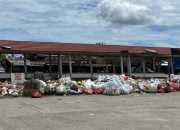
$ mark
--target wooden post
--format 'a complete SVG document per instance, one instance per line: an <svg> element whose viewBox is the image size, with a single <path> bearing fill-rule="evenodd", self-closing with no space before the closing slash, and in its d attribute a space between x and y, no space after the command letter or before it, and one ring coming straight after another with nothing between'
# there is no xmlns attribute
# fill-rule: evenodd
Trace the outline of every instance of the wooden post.
<svg viewBox="0 0 180 130"><path fill-rule="evenodd" d="M121 54L120 58L121 64L121 74L125 73L124 72L123 65L123 56Z"/></svg>
<svg viewBox="0 0 180 130"><path fill-rule="evenodd" d="M58 54L58 77L61 78L63 73L62 70L62 59L60 54Z"/></svg>
<svg viewBox="0 0 180 130"><path fill-rule="evenodd" d="M156 72L156 59L157 58L153 57L153 70L155 74Z"/></svg>
<svg viewBox="0 0 180 130"><path fill-rule="evenodd" d="M91 79L93 79L93 69L92 60L92 56L90 56L90 67L91 75Z"/></svg>
<svg viewBox="0 0 180 130"><path fill-rule="evenodd" d="M51 79L52 77L52 63L51 58L51 54L49 54L49 73Z"/></svg>
<svg viewBox="0 0 180 130"><path fill-rule="evenodd" d="M132 74L131 69L131 59L129 54L128 56L128 64L129 76L133 75Z"/></svg>
<svg viewBox="0 0 180 130"><path fill-rule="evenodd" d="M142 62L143 72L145 75L146 71L145 64L144 56L142 56Z"/></svg>
<svg viewBox="0 0 180 130"><path fill-rule="evenodd" d="M69 55L69 73L71 79L72 77L72 64L71 59L71 55Z"/></svg>
<svg viewBox="0 0 180 130"><path fill-rule="evenodd" d="M25 80L27 76L27 67L26 58L26 54L24 54L24 68Z"/></svg>

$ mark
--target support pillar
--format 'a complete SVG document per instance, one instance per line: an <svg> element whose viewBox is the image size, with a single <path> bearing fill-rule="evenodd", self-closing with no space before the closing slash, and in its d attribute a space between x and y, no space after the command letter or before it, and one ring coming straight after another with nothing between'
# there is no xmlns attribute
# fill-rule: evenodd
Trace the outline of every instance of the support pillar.
<svg viewBox="0 0 180 130"><path fill-rule="evenodd" d="M106 74L108 74L108 68L107 57L106 58Z"/></svg>
<svg viewBox="0 0 180 130"><path fill-rule="evenodd" d="M13 62L11 61L10 73L13 73ZM11 55L13 59L13 54L11 54Z"/></svg>
<svg viewBox="0 0 180 130"><path fill-rule="evenodd" d="M26 58L26 54L24 54L24 68L25 80L27 76L27 67Z"/></svg>
<svg viewBox="0 0 180 130"><path fill-rule="evenodd" d="M146 73L145 64L144 56L142 56L142 63L143 73L145 74Z"/></svg>
<svg viewBox="0 0 180 130"><path fill-rule="evenodd" d="M72 77L72 64L71 59L71 55L69 55L69 73L71 79Z"/></svg>
<svg viewBox="0 0 180 130"><path fill-rule="evenodd" d="M161 71L160 66L161 68L161 62L159 57L158 60L158 73L162 73L159 71Z"/></svg>
<svg viewBox="0 0 180 130"><path fill-rule="evenodd" d="M116 70L114 58L112 58L113 62L113 72L115 75L116 71Z"/></svg>
<svg viewBox="0 0 180 130"><path fill-rule="evenodd" d="M51 54L49 54L49 73L51 79L52 77L52 63L51 58Z"/></svg>
<svg viewBox="0 0 180 130"><path fill-rule="evenodd" d="M131 69L131 59L129 54L128 56L128 68L129 76L133 75L132 74Z"/></svg>
<svg viewBox="0 0 180 130"><path fill-rule="evenodd" d="M91 75L91 79L93 79L93 69L92 60L92 56L90 56L90 69Z"/></svg>
<svg viewBox="0 0 180 130"><path fill-rule="evenodd" d="M123 63L123 56L121 54L120 58L121 64L121 74L124 74Z"/></svg>
<svg viewBox="0 0 180 130"><path fill-rule="evenodd" d="M157 58L153 57L153 70L155 74L156 72L156 59Z"/></svg>
<svg viewBox="0 0 180 130"><path fill-rule="evenodd" d="M168 73L170 79L171 71L171 57L168 57Z"/></svg>
<svg viewBox="0 0 180 130"><path fill-rule="evenodd" d="M63 73L62 70L62 59L60 54L58 54L58 77L61 78Z"/></svg>
<svg viewBox="0 0 180 130"><path fill-rule="evenodd" d="M171 74L174 74L174 69L173 60L173 56L171 56L170 61L171 59L170 63L171 61L170 65L171 63Z"/></svg>

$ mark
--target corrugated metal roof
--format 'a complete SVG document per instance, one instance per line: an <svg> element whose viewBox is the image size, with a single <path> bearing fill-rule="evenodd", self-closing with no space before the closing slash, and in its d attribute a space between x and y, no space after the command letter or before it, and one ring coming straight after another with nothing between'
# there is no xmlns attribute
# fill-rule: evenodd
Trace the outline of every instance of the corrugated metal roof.
<svg viewBox="0 0 180 130"><path fill-rule="evenodd" d="M39 42L21 41L9 41L1 40L0 43L1 48L3 46L10 47L12 51L27 52L67 52L77 52L81 53L82 52L101 53L119 53L124 51L128 51L128 53L132 54L136 54L144 52L146 52L146 50L151 50L151 51L161 55L171 55L171 50L170 48L158 47L148 47L132 46L114 45L104 45L88 44L70 43L63 43L45 42Z"/></svg>

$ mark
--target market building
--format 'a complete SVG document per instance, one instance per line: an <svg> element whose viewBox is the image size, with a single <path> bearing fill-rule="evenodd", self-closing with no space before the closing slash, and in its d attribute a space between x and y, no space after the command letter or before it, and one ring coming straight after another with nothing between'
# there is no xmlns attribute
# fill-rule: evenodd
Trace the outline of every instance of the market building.
<svg viewBox="0 0 180 130"><path fill-rule="evenodd" d="M177 52L178 49L169 48L161 47L153 47L133 46L115 45L93 44L66 43L39 42L21 41L6 41L2 40L4 41L0 41L0 51L2 55L4 55L5 59L1 61L1 68L4 68L4 71L0 72L0 78L10 78L10 73L25 73L25 78L33 78L39 75L43 77L50 78L57 78L68 75L72 78L93 78L98 75L103 74L124 74L135 77L142 77L146 78L157 77L167 77L176 71L176 66L180 66L178 60L175 60L174 57L178 57L180 51ZM15 55L19 55L19 57L15 57Z"/></svg>

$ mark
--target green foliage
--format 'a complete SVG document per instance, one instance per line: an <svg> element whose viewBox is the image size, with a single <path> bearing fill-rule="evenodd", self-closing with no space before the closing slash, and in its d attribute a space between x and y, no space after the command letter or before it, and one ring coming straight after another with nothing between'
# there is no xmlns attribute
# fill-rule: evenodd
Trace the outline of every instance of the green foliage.
<svg viewBox="0 0 180 130"><path fill-rule="evenodd" d="M0 54L0 62L5 60L5 56L2 54Z"/></svg>
<svg viewBox="0 0 180 130"><path fill-rule="evenodd" d="M37 54L26 54L26 58L32 60L37 60L38 58Z"/></svg>

